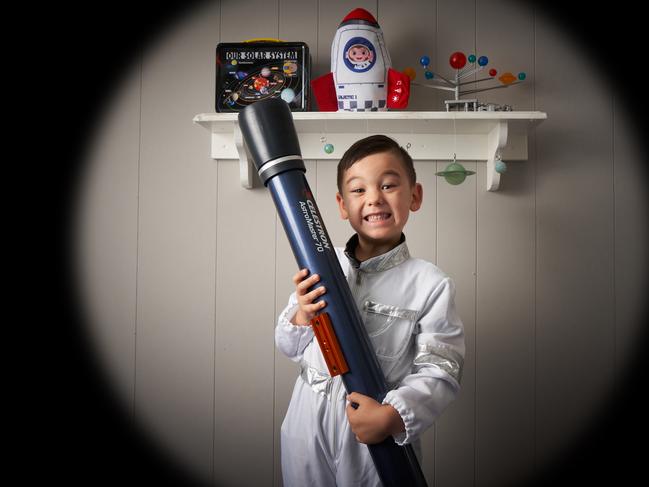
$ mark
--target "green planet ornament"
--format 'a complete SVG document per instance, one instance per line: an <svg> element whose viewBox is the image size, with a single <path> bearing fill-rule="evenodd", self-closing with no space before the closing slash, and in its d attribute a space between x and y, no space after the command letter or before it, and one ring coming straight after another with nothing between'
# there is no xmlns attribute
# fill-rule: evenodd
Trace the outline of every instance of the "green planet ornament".
<svg viewBox="0 0 649 487"><path fill-rule="evenodd" d="M471 175L475 174L475 171L469 171L464 168L461 164L457 162L454 155L453 161L446 167L444 171L434 173L438 176L444 177L446 181L450 184L454 185L458 185L465 181L467 175Z"/></svg>

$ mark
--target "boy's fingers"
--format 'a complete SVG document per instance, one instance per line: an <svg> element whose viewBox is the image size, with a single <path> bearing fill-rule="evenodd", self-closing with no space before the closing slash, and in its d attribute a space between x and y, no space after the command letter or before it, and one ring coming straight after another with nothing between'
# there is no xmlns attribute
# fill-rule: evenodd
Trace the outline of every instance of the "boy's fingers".
<svg viewBox="0 0 649 487"><path fill-rule="evenodd" d="M315 274L306 279L302 280L301 282L297 283L296 288L300 293L300 294L304 294L308 288L309 288L319 281L320 278L319 275Z"/></svg>
<svg viewBox="0 0 649 487"><path fill-rule="evenodd" d="M323 301L313 304L305 306L309 313L313 313L314 314L326 305L327 304Z"/></svg>
<svg viewBox="0 0 649 487"><path fill-rule="evenodd" d="M326 290L324 287L325 286L321 286L316 289L304 295L304 296L309 302L313 302L316 298L324 294L325 294Z"/></svg>
<svg viewBox="0 0 649 487"><path fill-rule="evenodd" d="M352 416L354 415L355 411L350 402L346 407L346 414L349 419L353 419Z"/></svg>
<svg viewBox="0 0 649 487"><path fill-rule="evenodd" d="M348 395L347 396L347 400L351 403L355 403L359 405L363 403L367 398L368 397L356 392L353 392Z"/></svg>
<svg viewBox="0 0 649 487"><path fill-rule="evenodd" d="M305 268L298 271L292 278L293 282L297 285L301 280L302 282L303 277L308 271L309 270Z"/></svg>

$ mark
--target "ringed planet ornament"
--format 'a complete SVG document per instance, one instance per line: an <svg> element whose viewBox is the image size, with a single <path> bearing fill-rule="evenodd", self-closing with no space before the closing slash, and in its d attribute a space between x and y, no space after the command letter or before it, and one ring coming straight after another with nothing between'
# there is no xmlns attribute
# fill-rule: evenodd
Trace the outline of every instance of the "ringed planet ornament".
<svg viewBox="0 0 649 487"><path fill-rule="evenodd" d="M466 170L461 164L457 162L454 155L453 161L443 171L435 173L437 177L438 176L443 177L449 184L453 185L457 185L461 184L465 180L467 176L475 174L475 171Z"/></svg>

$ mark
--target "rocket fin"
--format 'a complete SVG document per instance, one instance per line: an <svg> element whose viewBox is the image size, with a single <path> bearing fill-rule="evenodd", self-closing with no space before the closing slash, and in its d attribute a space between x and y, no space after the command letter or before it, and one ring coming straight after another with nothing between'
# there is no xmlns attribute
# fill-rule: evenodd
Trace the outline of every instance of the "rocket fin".
<svg viewBox="0 0 649 487"><path fill-rule="evenodd" d="M406 108L408 104L410 92L410 78L406 75L391 68L388 71L387 108Z"/></svg>
<svg viewBox="0 0 649 487"><path fill-rule="evenodd" d="M313 94L317 102L319 111L324 112L333 112L338 111L337 97L332 71L320 77L311 80L311 85L313 90Z"/></svg>

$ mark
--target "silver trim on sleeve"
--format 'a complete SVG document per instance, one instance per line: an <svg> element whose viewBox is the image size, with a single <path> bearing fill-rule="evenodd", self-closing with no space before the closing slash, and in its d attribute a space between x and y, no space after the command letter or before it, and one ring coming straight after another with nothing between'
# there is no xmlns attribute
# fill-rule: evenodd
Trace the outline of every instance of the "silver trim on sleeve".
<svg viewBox="0 0 649 487"><path fill-rule="evenodd" d="M464 360L460 354L448 347L439 345L425 344L419 344L417 354L414 360L415 367L429 366L433 366L438 368L445 372L456 380L459 384L461 380Z"/></svg>

